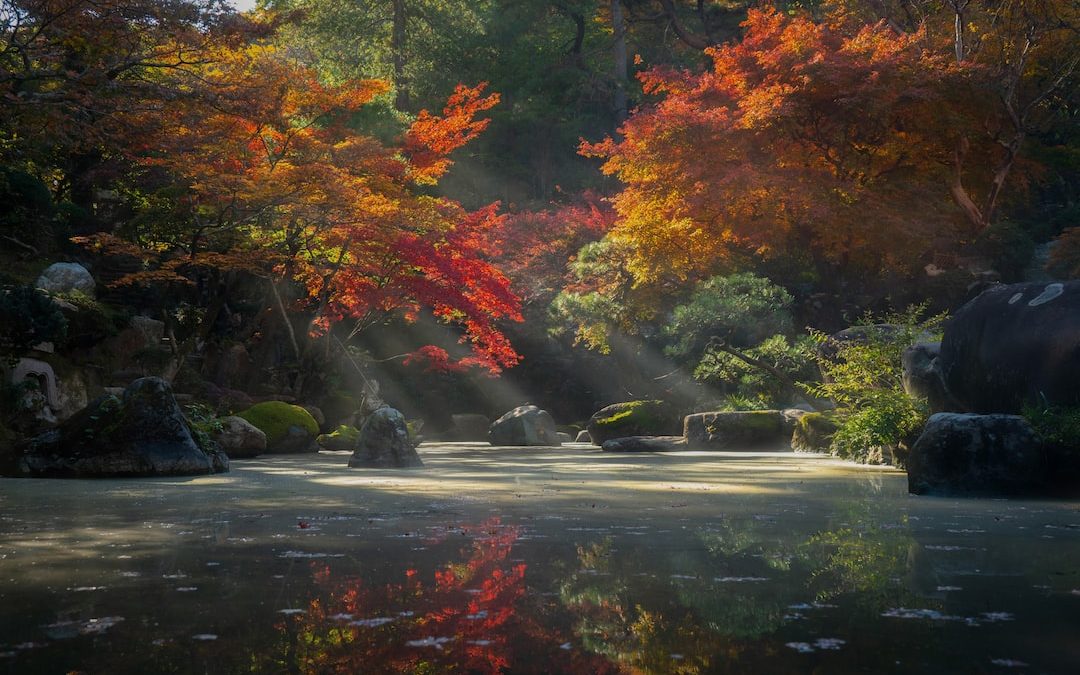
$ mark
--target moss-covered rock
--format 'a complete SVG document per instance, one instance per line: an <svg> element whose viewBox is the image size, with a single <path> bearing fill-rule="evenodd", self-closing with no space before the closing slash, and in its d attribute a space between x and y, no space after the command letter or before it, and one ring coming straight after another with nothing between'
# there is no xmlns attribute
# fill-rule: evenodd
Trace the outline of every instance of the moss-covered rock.
<svg viewBox="0 0 1080 675"><path fill-rule="evenodd" d="M263 432L267 439L267 453L275 454L317 451L318 447L314 442L319 433L319 426L313 416L302 407L279 401L266 401L255 405L237 414Z"/></svg>
<svg viewBox="0 0 1080 675"><path fill-rule="evenodd" d="M828 453L833 434L837 431L837 426L829 415L819 412L811 412L802 416L796 421L791 440L791 448L798 452L815 452Z"/></svg>
<svg viewBox="0 0 1080 675"><path fill-rule="evenodd" d="M726 450L773 449L787 449L789 440L784 433L785 426L783 413L776 410L758 410L760 411L712 412L700 413L689 415L684 419L684 435L690 448L695 449Z"/></svg>
<svg viewBox="0 0 1080 675"><path fill-rule="evenodd" d="M360 431L355 427L347 425L340 425L330 433L319 435L316 440L320 447L326 450L333 451L353 451Z"/></svg>
<svg viewBox="0 0 1080 675"><path fill-rule="evenodd" d="M635 436L664 436L678 434L681 430L680 419L676 410L668 404L659 400L643 400L613 404L599 410L588 420L587 429L594 444L601 445L607 440Z"/></svg>

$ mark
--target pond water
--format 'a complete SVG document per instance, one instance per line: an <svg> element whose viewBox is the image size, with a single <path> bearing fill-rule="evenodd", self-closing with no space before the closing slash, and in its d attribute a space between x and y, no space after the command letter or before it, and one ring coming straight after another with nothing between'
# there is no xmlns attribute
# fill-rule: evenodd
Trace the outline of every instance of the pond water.
<svg viewBox="0 0 1080 675"><path fill-rule="evenodd" d="M236 461L230 474L198 478L80 481L0 479L0 673L287 672L291 673L506 672L519 673L1080 672L1080 503L1043 501L959 500L908 496L902 471L854 466L823 457L764 453L681 453L610 456L586 446L538 449L443 443L422 446L423 470L349 470L345 452Z"/></svg>

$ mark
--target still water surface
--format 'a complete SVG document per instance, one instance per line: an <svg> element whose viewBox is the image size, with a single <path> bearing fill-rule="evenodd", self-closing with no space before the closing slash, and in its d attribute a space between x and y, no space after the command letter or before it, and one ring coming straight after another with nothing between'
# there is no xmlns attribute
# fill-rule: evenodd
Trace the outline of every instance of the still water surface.
<svg viewBox="0 0 1080 675"><path fill-rule="evenodd" d="M821 457L762 453L680 453L613 457L581 445L554 449L490 448L484 444L422 445L425 469L406 471L353 470L342 453L235 461L230 475L184 479L69 481L0 479L0 673L469 672L558 673L766 673L807 672L1080 673L1080 506L1077 502L962 500L909 497L900 471L852 466Z"/></svg>

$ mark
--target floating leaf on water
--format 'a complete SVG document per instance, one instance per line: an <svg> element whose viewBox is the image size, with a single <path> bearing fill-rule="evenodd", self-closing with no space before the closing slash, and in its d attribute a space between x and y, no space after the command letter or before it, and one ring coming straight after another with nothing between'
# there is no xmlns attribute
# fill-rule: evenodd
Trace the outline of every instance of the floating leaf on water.
<svg viewBox="0 0 1080 675"><path fill-rule="evenodd" d="M994 665L1001 667L1028 667L1029 664L1018 660L1010 659L994 659L990 661Z"/></svg>
<svg viewBox="0 0 1080 675"><path fill-rule="evenodd" d="M328 558L335 558L344 557L344 554L316 553L312 553L297 551L287 551L277 556L281 558L292 559L305 559Z"/></svg>
<svg viewBox="0 0 1080 675"><path fill-rule="evenodd" d="M443 637L436 638L430 637L420 639L418 640L412 640L405 642L406 646L413 647L432 647L441 650L443 649L442 645L451 641L451 638Z"/></svg>
<svg viewBox="0 0 1080 675"><path fill-rule="evenodd" d="M945 615L936 610L930 609L911 609L902 607L891 609L881 614L881 616L890 618L911 619L921 619L947 621L956 621L965 620L961 616Z"/></svg>
<svg viewBox="0 0 1080 675"><path fill-rule="evenodd" d="M817 640L814 644L818 649L827 650L839 650L846 642L845 640L834 638L822 638Z"/></svg>
<svg viewBox="0 0 1080 675"><path fill-rule="evenodd" d="M387 617L374 617L376 618L363 619L351 621L348 624L361 627L378 627L392 622L396 619ZM418 645L409 645L413 647Z"/></svg>
<svg viewBox="0 0 1080 675"><path fill-rule="evenodd" d="M769 580L765 577L752 577L748 576L746 577L714 577L713 581L723 583L760 582Z"/></svg>
<svg viewBox="0 0 1080 675"><path fill-rule="evenodd" d="M1006 612L983 612L981 615L983 620L992 623L994 622L1011 621L1015 619L1013 614Z"/></svg>

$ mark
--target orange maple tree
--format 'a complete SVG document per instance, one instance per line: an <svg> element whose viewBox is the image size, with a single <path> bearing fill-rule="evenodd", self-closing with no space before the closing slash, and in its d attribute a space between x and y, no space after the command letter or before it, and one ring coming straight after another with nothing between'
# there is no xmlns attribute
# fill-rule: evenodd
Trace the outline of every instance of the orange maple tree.
<svg viewBox="0 0 1080 675"><path fill-rule="evenodd" d="M626 187L614 200L620 218L610 237L632 248L629 267L640 284L673 274L682 279L703 277L745 260L781 259L800 264L822 278L834 267L871 274L924 266L935 252L952 250L985 229L1004 186L1001 171L1024 175L1026 166L1000 134L987 133L1009 115L994 83L998 70L978 61L956 61L949 45L938 44L922 29L903 33L883 21L866 25L841 12L819 23L807 15L783 13L767 6L749 12L742 41L706 49L713 67L699 74L657 67L640 76L646 91L656 100L640 108L620 130L623 137L581 146L584 154L605 158L604 173L620 177ZM988 206L973 210L972 195L986 193Z"/></svg>
<svg viewBox="0 0 1080 675"><path fill-rule="evenodd" d="M160 229L131 236L155 262L123 281L191 281L188 271L202 268L262 270L284 319L298 362L314 338L325 335L334 324L346 323L345 341L376 324L396 318L414 322L424 310L460 328L472 354L452 364L458 368L478 366L494 374L519 358L496 324L502 319L520 320L519 303L506 278L490 260L494 243L490 234L500 221L496 203L471 213L453 200L431 195L421 187L435 182L450 166L449 154L476 136L487 124L476 116L498 103L498 94L484 94L484 86L458 86L441 115L422 112L397 144L386 144L352 128L353 114L389 89L385 82L373 80L330 85L279 49L257 42L235 46L222 44L197 72L182 74L194 95L173 105L130 113L125 120L134 133L130 154L146 174L165 173L171 191L180 193L171 216L182 223L161 237ZM286 316L296 313L307 317L307 331L296 331ZM302 297L290 297L289 286L303 289ZM108 236L95 238L98 244L109 243Z"/></svg>

